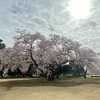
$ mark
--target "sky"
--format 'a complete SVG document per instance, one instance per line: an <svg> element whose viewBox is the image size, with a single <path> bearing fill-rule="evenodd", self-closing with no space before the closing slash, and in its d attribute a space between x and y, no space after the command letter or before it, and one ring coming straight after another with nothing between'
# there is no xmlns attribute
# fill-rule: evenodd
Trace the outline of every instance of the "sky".
<svg viewBox="0 0 100 100"><path fill-rule="evenodd" d="M100 0L0 0L0 38L3 39L4 43L8 46L6 47L10 47L14 44L12 43L14 42L12 37L18 33L15 32L17 28L23 29L27 29L28 30L33 34L37 31L43 34L58 34L66 36L66 37L74 40L79 42L83 45L92 49L99 53L100 49Z"/></svg>

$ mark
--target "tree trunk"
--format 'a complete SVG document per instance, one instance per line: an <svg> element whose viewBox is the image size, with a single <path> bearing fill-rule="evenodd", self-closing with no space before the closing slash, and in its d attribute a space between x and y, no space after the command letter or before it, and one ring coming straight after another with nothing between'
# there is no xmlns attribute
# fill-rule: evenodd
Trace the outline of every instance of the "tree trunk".
<svg viewBox="0 0 100 100"><path fill-rule="evenodd" d="M53 81L54 79L54 75L52 74L48 76L48 81Z"/></svg>
<svg viewBox="0 0 100 100"><path fill-rule="evenodd" d="M34 59L33 57L32 50L32 43L31 45L30 50L30 55L31 59L34 63L34 64L37 68L38 65Z"/></svg>
<svg viewBox="0 0 100 100"><path fill-rule="evenodd" d="M57 80L59 77L58 73L56 76Z"/></svg>
<svg viewBox="0 0 100 100"><path fill-rule="evenodd" d="M86 77L87 71L87 66L85 66L84 69L84 78L88 78Z"/></svg>
<svg viewBox="0 0 100 100"><path fill-rule="evenodd" d="M53 81L55 77L54 76L53 70L52 72L51 69L48 73L47 77L48 81Z"/></svg>
<svg viewBox="0 0 100 100"><path fill-rule="evenodd" d="M86 77L87 71L84 71L84 78L88 78Z"/></svg>

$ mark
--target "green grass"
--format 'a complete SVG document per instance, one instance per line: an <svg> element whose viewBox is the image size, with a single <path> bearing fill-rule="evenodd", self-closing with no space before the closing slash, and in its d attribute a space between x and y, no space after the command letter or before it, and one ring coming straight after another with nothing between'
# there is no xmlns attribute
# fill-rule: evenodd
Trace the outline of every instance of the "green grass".
<svg viewBox="0 0 100 100"><path fill-rule="evenodd" d="M73 78L59 79L52 81L47 81L46 79L34 78L14 78L10 79L10 78L8 79L0 79L0 100L99 100L100 96L100 79L94 78L85 79L81 78Z"/></svg>

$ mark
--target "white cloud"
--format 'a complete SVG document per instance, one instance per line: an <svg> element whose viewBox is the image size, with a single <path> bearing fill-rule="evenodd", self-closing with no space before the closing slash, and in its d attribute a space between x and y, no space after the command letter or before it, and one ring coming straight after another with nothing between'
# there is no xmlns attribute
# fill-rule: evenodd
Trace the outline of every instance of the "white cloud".
<svg viewBox="0 0 100 100"><path fill-rule="evenodd" d="M15 33L15 31L14 33L15 28L24 28L32 31L33 34L36 30L37 31L47 34L50 33L54 33L61 34L80 42L84 45L88 46L93 49L97 51L99 51L100 49L100 42L98 37L100 37L100 13L99 15L100 9L100 1L98 0L91 0L92 2L91 11L91 15L89 19L82 20L82 19L77 21L72 18L71 17L68 11L65 12L64 10L67 5L68 7L68 1L70 0L6 0L6 3L4 0L0 0L0 19L3 19L1 20L0 21L0 38L2 38L7 45L7 46L11 46L13 42L12 38Z"/></svg>

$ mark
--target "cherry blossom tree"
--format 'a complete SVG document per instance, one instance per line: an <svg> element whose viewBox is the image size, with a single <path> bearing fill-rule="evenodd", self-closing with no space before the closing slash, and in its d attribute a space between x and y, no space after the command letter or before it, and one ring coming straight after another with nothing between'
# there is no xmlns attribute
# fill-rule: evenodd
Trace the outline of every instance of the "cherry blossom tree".
<svg viewBox="0 0 100 100"><path fill-rule="evenodd" d="M84 71L84 78L86 78L86 74L88 69L93 69L93 67L97 67L95 66L97 62L98 64L98 60L96 56L96 52L95 52L92 50L88 48L84 47L80 48L79 56L80 54L78 62L80 66L81 65L83 67Z"/></svg>
<svg viewBox="0 0 100 100"><path fill-rule="evenodd" d="M26 64L28 67L27 63L33 63L34 67L36 70L40 70L41 73L46 75L47 77L48 75L48 80L53 80L58 74L58 69L62 67L62 66L67 64L68 62L71 66L72 65L73 70L76 66L83 68L84 70L84 77L86 77L87 68L88 69L92 67L90 66L97 62L96 57L96 53L92 50L88 48L83 47L80 43L77 42L67 38L66 37L55 34L51 34L47 36L43 35L38 32L37 32L34 34L33 34L26 30L16 29L17 35L14 36L14 46L11 48L6 48L2 53L0 57L0 58L2 61L3 65L6 64L10 67L14 65L19 66L25 66L23 67L24 69Z"/></svg>
<svg viewBox="0 0 100 100"><path fill-rule="evenodd" d="M14 37L15 42L15 46L14 44L15 48L17 46L18 47L19 46L24 49L21 51L28 56L29 56L31 60L32 60L35 66L37 67L38 65L35 59L33 58L36 56L34 56L36 53L37 47L36 49L38 41L43 38L42 37L40 34L41 33L36 32L36 33L32 35L33 34L29 34L31 33L26 31L27 30L19 30L19 28L16 32L20 34Z"/></svg>

